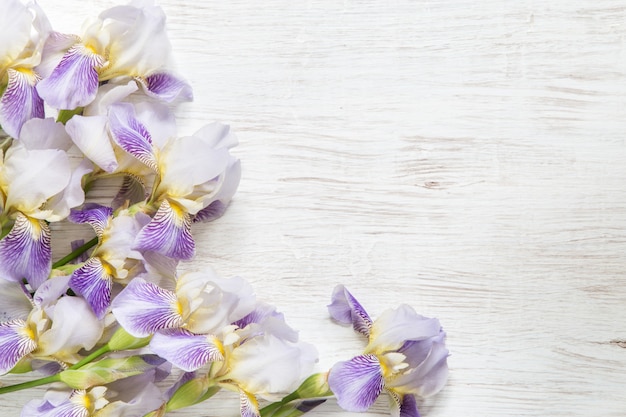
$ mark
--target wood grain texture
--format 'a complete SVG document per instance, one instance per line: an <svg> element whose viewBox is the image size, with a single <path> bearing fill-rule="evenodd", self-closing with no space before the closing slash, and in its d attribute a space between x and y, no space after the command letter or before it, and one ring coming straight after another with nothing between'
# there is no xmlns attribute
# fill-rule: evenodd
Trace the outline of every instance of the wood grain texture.
<svg viewBox="0 0 626 417"><path fill-rule="evenodd" d="M358 353L364 343L350 330L332 324L325 309L334 284L345 283L373 316L405 302L424 315L439 317L448 334L450 382L439 395L420 404L423 417L589 416L622 417L626 414L626 53L626 0L493 1L245 1L163 0L178 69L194 86L195 101L180 108L179 131L186 135L212 119L230 123L239 136L243 177L238 194L223 219L195 228L198 256L182 267L190 270L212 267L224 276L241 275L252 281L259 297L280 307L303 339L318 345L321 371ZM82 19L116 3L108 0L40 1L57 29L78 32ZM220 393L220 400L176 412L172 416L236 416L236 398ZM20 404L44 391L0 396L2 415L19 415ZM327 403L309 414L313 416L356 416ZM383 397L365 416L381 417L389 414ZM55 249L61 255L67 236L59 235Z"/></svg>

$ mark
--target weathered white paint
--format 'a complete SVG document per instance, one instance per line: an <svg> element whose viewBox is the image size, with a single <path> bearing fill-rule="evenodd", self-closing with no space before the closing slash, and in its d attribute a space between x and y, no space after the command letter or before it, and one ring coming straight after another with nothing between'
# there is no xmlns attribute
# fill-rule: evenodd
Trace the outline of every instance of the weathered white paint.
<svg viewBox="0 0 626 417"><path fill-rule="evenodd" d="M449 335L451 381L441 394L421 404L424 417L589 416L626 416L626 93L626 0L482 1L239 1L163 0L179 72L191 79L197 99L180 110L180 134L188 134L209 120L229 122L238 133L244 172L240 189L228 213L219 221L196 228L198 259L184 265L186 269L214 268L223 276L240 275L250 279L260 297L279 306L304 339L316 343L320 352L319 371L358 352L364 344L350 330L331 324L325 308L334 284L345 283L374 316L404 301L423 314L440 318ZM83 18L116 3L109 0L40 0L56 28L77 31ZM236 399L227 393L217 401L176 412L172 416L236 416ZM22 402L43 392L0 396L2 415L18 415ZM328 403L309 414L313 416L353 416ZM388 416L383 399L365 416ZM60 236L57 245L65 245L70 236Z"/></svg>

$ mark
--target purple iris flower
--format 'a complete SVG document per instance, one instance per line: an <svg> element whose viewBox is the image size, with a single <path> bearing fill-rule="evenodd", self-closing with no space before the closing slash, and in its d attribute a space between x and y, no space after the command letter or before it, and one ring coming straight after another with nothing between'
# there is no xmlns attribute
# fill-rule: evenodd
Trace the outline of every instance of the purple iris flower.
<svg viewBox="0 0 626 417"><path fill-rule="evenodd" d="M435 394L442 389L447 380L448 370L447 363L448 351L444 344L445 334L437 319L424 317L418 314L409 306L404 304L395 309L386 311L374 322L365 310L347 289L340 284L334 290L329 310L332 318L342 324L352 324L355 330L367 337L369 342L363 354L346 361L335 364L329 372L328 383L340 406L349 411L362 412L371 407L382 392L386 391L391 397L391 413L393 417L419 417L415 396L424 398Z"/></svg>

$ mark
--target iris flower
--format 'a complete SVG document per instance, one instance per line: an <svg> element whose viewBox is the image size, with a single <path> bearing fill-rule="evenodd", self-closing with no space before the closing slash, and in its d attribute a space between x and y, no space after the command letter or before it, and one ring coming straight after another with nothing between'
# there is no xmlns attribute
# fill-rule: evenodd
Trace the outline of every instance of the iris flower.
<svg viewBox="0 0 626 417"><path fill-rule="evenodd" d="M216 206L224 207L232 197L239 183L240 177L240 162L228 152L237 144L237 139L227 126L217 123L209 124L190 136L178 138L170 137L159 143L137 116L134 107L128 103L119 103L112 106L109 111L109 129L118 146L157 174L150 203L157 208L152 221L142 229L136 238L134 248L140 251L152 251L179 260L192 258L195 252L195 245L191 232L191 223L195 220L209 220L222 213Z"/></svg>
<svg viewBox="0 0 626 417"><path fill-rule="evenodd" d="M114 283L127 283L133 275L133 269L140 269L142 257L139 253L131 249L132 242L143 225L147 224L149 217L142 213L138 213L134 216L129 215L128 210L123 210L113 218L113 210L109 207L93 204L88 204L81 210L73 210L69 217L70 221L77 223L86 223L92 226L98 238L98 243L88 259L73 272L69 284L70 288L85 298L98 318L103 318L108 310L111 299L111 291Z"/></svg>
<svg viewBox="0 0 626 417"><path fill-rule="evenodd" d="M2 13L0 13L0 60L0 123L4 131L14 138L18 137L24 123L31 118L44 118L44 104L36 90L36 85L41 78L37 68L41 60L44 44L51 30L50 24L42 10L33 0L25 5L18 0L3 0L2 5Z"/></svg>
<svg viewBox="0 0 626 417"><path fill-rule="evenodd" d="M67 280L61 277L49 280L39 288L32 299L26 296L25 291L19 296L19 284L10 282L2 284L4 288L0 309L7 320L0 322L0 374L7 373L20 361L27 357L69 364L77 363L82 357L77 353L83 349L89 350L94 347L102 335L104 324L91 311L84 299L78 297L58 296L66 287ZM23 308L30 304L30 311Z"/></svg>
<svg viewBox="0 0 626 417"><path fill-rule="evenodd" d="M385 311L377 320L372 321L368 314L347 289L340 285L335 288L329 310L333 319L343 324L352 324L355 330L367 337L368 343L363 354L346 361L335 364L329 372L328 383L340 406L349 411L361 412L371 407L382 392L386 391L391 397L391 414L395 417L419 417L415 397L427 397L435 394L442 389L446 382L448 373L447 362L448 351L444 344L445 334L437 319L424 317L418 314L408 305L400 305L397 309Z"/></svg>
<svg viewBox="0 0 626 417"><path fill-rule="evenodd" d="M46 46L48 52L44 58L46 67L52 66L51 61L57 66L37 85L37 92L48 104L57 109L73 109L88 105L95 97L100 83L107 81L123 82L130 79L135 80L148 94L166 101L171 101L179 97L189 101L192 97L191 88L166 70L169 63L171 47L165 31L165 15L162 9L149 0L137 0L126 6L117 6L103 11L85 30L81 37L61 35L55 32ZM63 56L57 61L59 54Z"/></svg>
<svg viewBox="0 0 626 417"><path fill-rule="evenodd" d="M69 213L71 208L80 205L84 200L84 193L81 184L82 176L91 171L91 164L85 160L72 170L70 159L64 149L72 145L62 125L50 119L31 119L22 129L19 141L14 141L0 161L0 225L12 228L0 242L0 277L15 281L20 281L25 278L34 289L47 279L51 266L50 231L47 223L63 220Z"/></svg>
<svg viewBox="0 0 626 417"><path fill-rule="evenodd" d="M241 415L245 417L259 416L257 396L275 399L291 391L307 375L318 358L314 346L298 341L297 333L286 324L283 317L271 306L256 302L249 285L240 278L225 280L198 273L180 276L174 291L165 289L136 277L112 302L113 314L126 331L137 338L154 334L150 343L151 350L184 371L191 372L207 367L208 377L214 384L240 393Z"/></svg>

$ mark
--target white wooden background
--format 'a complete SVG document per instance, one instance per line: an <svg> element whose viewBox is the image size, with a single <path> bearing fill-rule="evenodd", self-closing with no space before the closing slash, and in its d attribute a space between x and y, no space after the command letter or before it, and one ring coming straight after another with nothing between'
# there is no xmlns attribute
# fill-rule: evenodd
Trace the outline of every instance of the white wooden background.
<svg viewBox="0 0 626 417"><path fill-rule="evenodd" d="M405 302L424 315L438 317L448 333L450 380L443 392L421 404L422 417L590 416L623 417L626 411L626 0L478 1L243 1L163 0L179 71L190 79L197 99L180 110L180 134L188 134L209 120L229 122L241 138L236 152L243 162L243 180L231 208L221 220L195 228L199 254L184 269L200 269L210 264L223 276L242 275L251 281L260 297L279 306L304 339L318 345L321 371L359 352L364 343L349 329L332 324L325 309L335 283L345 283L373 316ZM57 29L77 33L83 19L119 2L108 0L39 0ZM218 395L218 400L175 413L171 416L236 417L237 401L229 395ZM20 404L44 390L0 396L1 415L19 415ZM329 402L309 415L353 417ZM388 416L386 400L381 399L366 416Z"/></svg>

